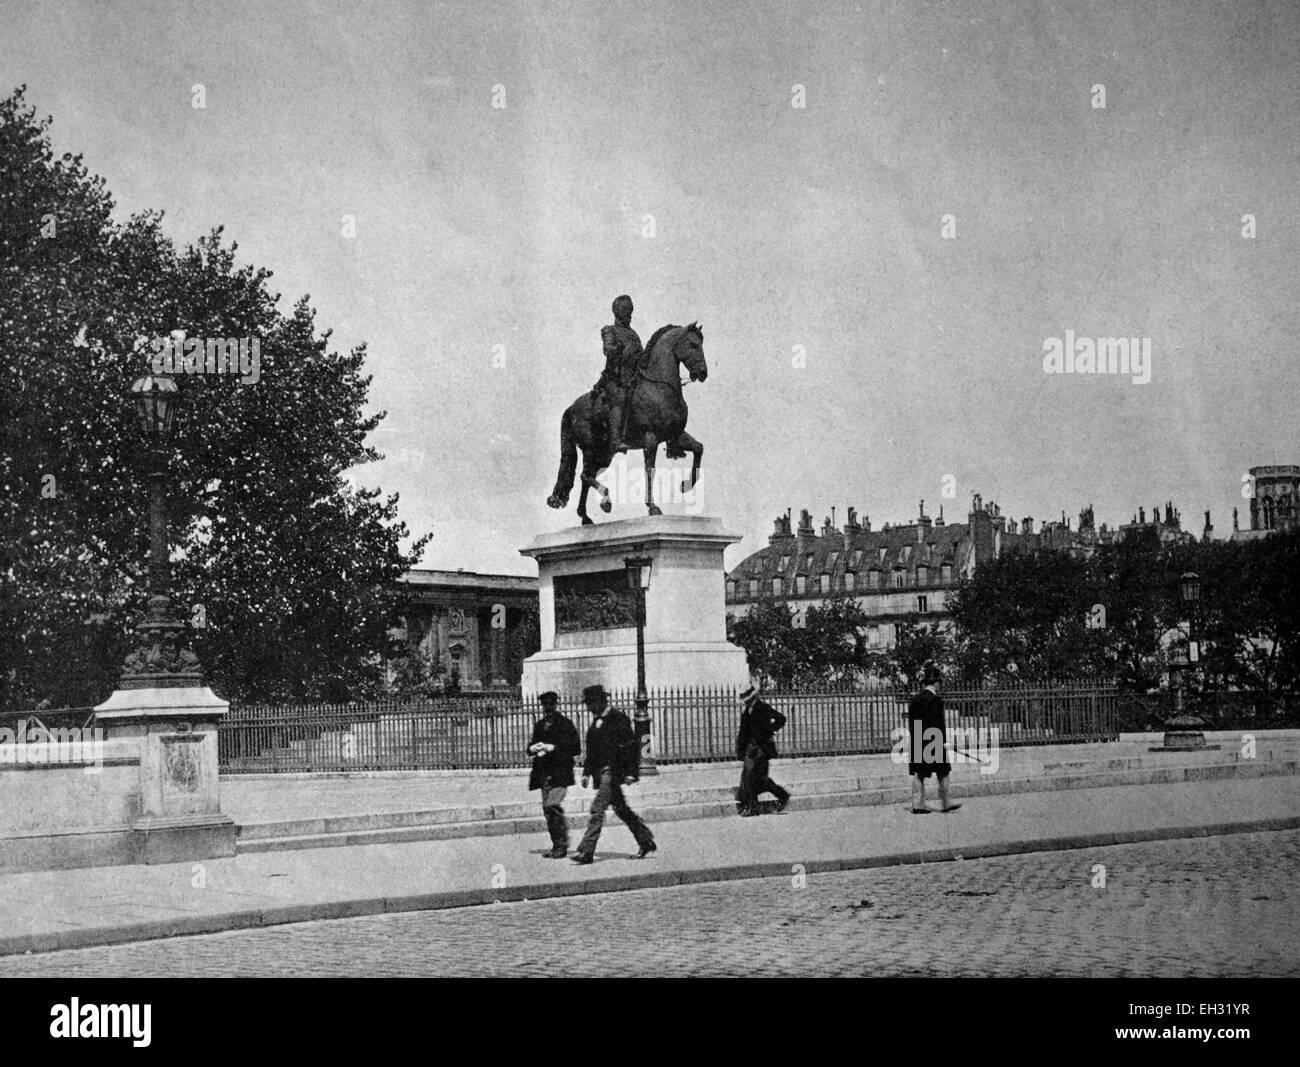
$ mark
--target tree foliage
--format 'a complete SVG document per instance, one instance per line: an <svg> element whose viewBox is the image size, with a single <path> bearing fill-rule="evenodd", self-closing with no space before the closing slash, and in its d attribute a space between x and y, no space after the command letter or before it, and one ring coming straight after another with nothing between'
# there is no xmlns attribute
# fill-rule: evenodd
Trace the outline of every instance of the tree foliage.
<svg viewBox="0 0 1300 1067"><path fill-rule="evenodd" d="M348 468L380 457L363 442L383 416L362 414L370 381L363 373L364 345L342 354L329 349L329 332L318 333L306 296L285 315L263 269L238 263L220 228L181 249L163 232L161 213L143 213L118 223L104 181L89 174L79 157L53 154L46 120L38 121L19 90L0 102L0 344L7 386L0 398L0 707L93 703L106 697L144 601L149 488L128 389L148 369L150 340L181 329L190 337L259 338L262 376L252 385L231 376L179 375L179 414L167 457L174 602L185 610L202 603L207 626L193 631L193 643L218 693L238 699L347 699L374 690L400 608L391 591L396 579L418 559L426 538L403 550L408 531L397 517L397 497L355 488L344 477Z"/></svg>
<svg viewBox="0 0 1300 1067"><path fill-rule="evenodd" d="M1295 692L1300 648L1299 532L1286 532L1255 541L1161 543L1152 531L1141 531L1115 544L1103 545L1087 560L1058 553L1010 554L981 566L950 598L958 639L957 661L969 677L1007 674L1034 681L1084 672L1111 675L1127 688L1143 692L1159 685L1174 648L1185 648L1192 635L1201 652L1193 679L1205 688L1243 688ZM1191 605L1181 599L1180 576L1190 571L1199 575L1200 599ZM1089 629L1085 621L1094 604L1105 610L1105 628Z"/></svg>

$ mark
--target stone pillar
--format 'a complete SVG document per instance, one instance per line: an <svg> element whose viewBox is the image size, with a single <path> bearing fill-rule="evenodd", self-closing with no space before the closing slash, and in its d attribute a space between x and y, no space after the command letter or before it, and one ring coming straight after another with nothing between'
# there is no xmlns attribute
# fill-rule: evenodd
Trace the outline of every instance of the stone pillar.
<svg viewBox="0 0 1300 1067"><path fill-rule="evenodd" d="M522 553L538 560L541 650L524 661L522 687L526 697L551 689L565 698L578 696L584 686L599 683L611 690L634 690L637 682L636 627L631 624L608 629L559 632L556 619L555 580L560 577L607 572L625 573L625 557L648 556L652 559L651 584L647 592L644 637L647 687L652 690L667 686L709 686L742 688L750 679L745 652L726 640L724 550L741 537L724 529L719 519L702 516L661 515L568 529L538 536Z"/></svg>
<svg viewBox="0 0 1300 1067"><path fill-rule="evenodd" d="M168 863L235 855L236 826L230 817L220 813L217 728L229 705L204 685L198 659L185 646L186 623L172 617L166 596L153 596L144 622L138 627L140 646L127 657L119 688L95 710L95 724L108 740L130 740L139 746L139 810L132 824L134 863Z"/></svg>

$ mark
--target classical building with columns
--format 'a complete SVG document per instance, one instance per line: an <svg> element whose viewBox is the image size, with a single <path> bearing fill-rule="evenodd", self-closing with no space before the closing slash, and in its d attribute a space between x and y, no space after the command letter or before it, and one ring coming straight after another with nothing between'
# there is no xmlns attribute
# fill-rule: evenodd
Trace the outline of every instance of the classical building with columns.
<svg viewBox="0 0 1300 1067"><path fill-rule="evenodd" d="M414 569L405 575L400 584L409 597L405 635L410 646L441 667L441 679L466 691L520 683L523 658L535 651L539 602L537 578L445 570Z"/></svg>

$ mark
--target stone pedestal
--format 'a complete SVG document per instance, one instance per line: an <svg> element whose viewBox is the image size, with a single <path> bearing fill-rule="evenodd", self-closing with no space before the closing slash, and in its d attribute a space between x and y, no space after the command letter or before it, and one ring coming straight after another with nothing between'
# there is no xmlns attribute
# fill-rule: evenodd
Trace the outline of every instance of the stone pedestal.
<svg viewBox="0 0 1300 1067"><path fill-rule="evenodd" d="M573 528L539 536L520 552L537 560L539 579L541 650L523 663L522 689L526 698L550 689L564 699L579 697L584 686L600 683L610 690L635 690L637 680L636 631L631 619L596 628L573 630L557 619L556 585L578 576L611 575L624 571L626 557L647 556L652 559L651 584L646 593L645 655L647 689L675 686L744 687L750 678L744 650L726 641L724 550L741 537L724 529L719 519L702 516L660 515Z"/></svg>
<svg viewBox="0 0 1300 1067"><path fill-rule="evenodd" d="M167 863L235 855L235 821L221 813L219 797L217 725L229 706L204 685L186 685L173 687L117 689L96 711L96 724L110 741L133 740L139 749L139 810L131 825L136 862Z"/></svg>

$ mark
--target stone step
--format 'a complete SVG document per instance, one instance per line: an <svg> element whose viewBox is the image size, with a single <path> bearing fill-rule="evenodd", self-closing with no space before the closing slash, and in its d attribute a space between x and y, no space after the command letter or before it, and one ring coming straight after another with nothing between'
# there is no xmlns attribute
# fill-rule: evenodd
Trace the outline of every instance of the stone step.
<svg viewBox="0 0 1300 1067"><path fill-rule="evenodd" d="M237 848L242 853L546 832L535 801L499 805L408 811L241 825ZM950 794L955 798L989 796L1014 793L1243 778L1300 775L1300 759L1264 761L1116 769L1053 776L987 777L953 781ZM907 802L911 790L907 779L894 774L889 780L835 779L790 784L794 794L789 810L793 812ZM717 788L642 795L636 809L649 823L737 816L731 788ZM584 796L569 806L568 821L575 830L585 826L588 801Z"/></svg>

